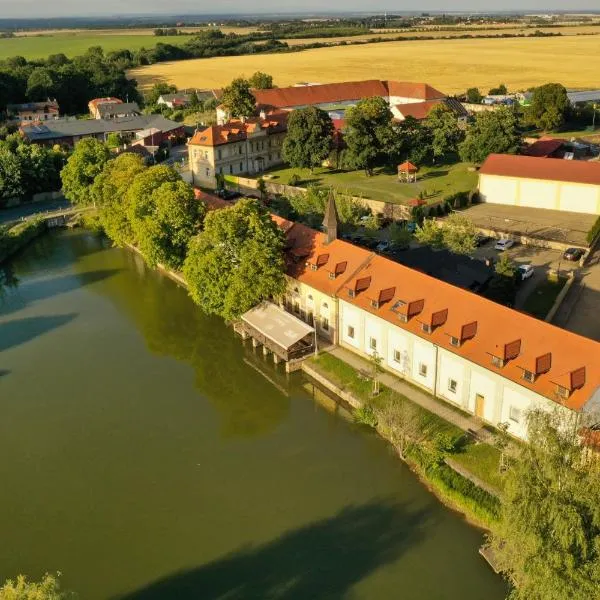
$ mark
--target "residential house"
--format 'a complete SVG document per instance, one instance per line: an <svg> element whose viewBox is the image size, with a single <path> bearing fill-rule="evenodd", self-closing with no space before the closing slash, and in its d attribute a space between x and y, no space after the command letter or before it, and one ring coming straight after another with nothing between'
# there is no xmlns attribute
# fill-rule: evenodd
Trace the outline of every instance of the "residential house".
<svg viewBox="0 0 600 600"><path fill-rule="evenodd" d="M588 161L562 160L551 160L542 157L493 154L486 159L479 172L479 193L481 201L490 203L600 215L600 163Z"/></svg>
<svg viewBox="0 0 600 600"><path fill-rule="evenodd" d="M112 97L105 97L103 98L97 98L93 99L88 102L88 109L92 118L95 119L100 119L101 117L99 110L99 107L104 104L114 104L123 103L123 101L118 98Z"/></svg>
<svg viewBox="0 0 600 600"><path fill-rule="evenodd" d="M141 110L136 102L130 102L126 103L120 102L114 103L106 102L98 105L97 110L98 118L106 120L117 119L138 116L141 114Z"/></svg>
<svg viewBox="0 0 600 600"><path fill-rule="evenodd" d="M413 102L393 105L390 107L394 118L398 121L402 121L409 117L413 118L420 121L426 119L434 107L440 105L444 105L454 113L459 121L466 123L469 117L469 113L462 104L456 98L446 98L420 102Z"/></svg>
<svg viewBox="0 0 600 600"><path fill-rule="evenodd" d="M159 96L157 101L157 105L162 105L166 106L171 109L179 109L186 108L191 102L192 94L184 92L177 92L170 94L166 94Z"/></svg>
<svg viewBox="0 0 600 600"><path fill-rule="evenodd" d="M280 112L267 115L263 113L260 117L255 117L244 120L233 120L224 125L211 126L195 133L188 143L189 151L189 162L194 183L210 186L216 185L216 175L240 175L244 174L255 175L270 167L281 164L282 160L282 145L287 129L287 113Z"/></svg>
<svg viewBox="0 0 600 600"><path fill-rule="evenodd" d="M59 118L59 105L56 100L49 99L45 102L33 102L18 104L8 104L7 111L8 118L21 124L33 122L42 122Z"/></svg>

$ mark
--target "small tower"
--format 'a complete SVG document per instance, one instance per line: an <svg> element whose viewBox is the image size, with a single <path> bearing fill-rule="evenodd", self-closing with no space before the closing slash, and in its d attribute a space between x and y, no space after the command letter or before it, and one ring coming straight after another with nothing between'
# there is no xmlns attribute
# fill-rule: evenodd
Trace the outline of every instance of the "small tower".
<svg viewBox="0 0 600 600"><path fill-rule="evenodd" d="M332 190L330 190L328 201L323 222L323 229L326 234L326 245L337 239L338 229L338 215L334 195Z"/></svg>

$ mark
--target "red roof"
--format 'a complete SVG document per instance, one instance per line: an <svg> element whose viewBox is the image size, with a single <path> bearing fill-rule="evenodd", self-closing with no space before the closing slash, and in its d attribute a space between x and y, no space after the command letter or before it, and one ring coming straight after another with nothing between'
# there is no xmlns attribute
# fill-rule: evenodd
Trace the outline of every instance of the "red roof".
<svg viewBox="0 0 600 600"><path fill-rule="evenodd" d="M405 162L399 165L398 166L398 171L417 172L419 168L409 161L405 161Z"/></svg>
<svg viewBox="0 0 600 600"><path fill-rule="evenodd" d="M563 146L564 140L549 138L542 138L529 145L522 153L528 156L539 157L548 157L554 153Z"/></svg>
<svg viewBox="0 0 600 600"><path fill-rule="evenodd" d="M195 198L205 203L209 211L214 210L231 207L233 204L215 195L207 193L197 188L194 189Z"/></svg>
<svg viewBox="0 0 600 600"><path fill-rule="evenodd" d="M441 103L441 100L432 100L423 102L409 103L394 105L403 118L412 117L418 120L422 120L428 117L433 107Z"/></svg>
<svg viewBox="0 0 600 600"><path fill-rule="evenodd" d="M600 163L572 160L549 160L537 157L499 154L490 154L480 169L480 174L500 176L576 183L594 185L600 185Z"/></svg>
<svg viewBox="0 0 600 600"><path fill-rule="evenodd" d="M423 83L402 82L374 80L334 83L317 85L295 86L262 90L252 90L258 105L279 107L280 108L324 104L365 99L371 97L383 97L396 96L421 100L443 99L445 95L428 85Z"/></svg>

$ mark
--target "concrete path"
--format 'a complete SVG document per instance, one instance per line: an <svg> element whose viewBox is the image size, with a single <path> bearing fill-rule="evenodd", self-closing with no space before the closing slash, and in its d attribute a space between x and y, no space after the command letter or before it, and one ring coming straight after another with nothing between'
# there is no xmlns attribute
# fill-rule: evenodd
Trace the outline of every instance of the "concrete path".
<svg viewBox="0 0 600 600"><path fill-rule="evenodd" d="M380 382L387 387L401 394L422 407L465 431L469 431L475 434L479 440L488 443L493 443L494 435L484 428L482 423L479 419L465 415L449 407L444 406L443 401L437 401L430 395L417 389L385 371L380 376ZM372 368L368 361L341 347L328 348L329 353L350 365L359 371L368 371Z"/></svg>

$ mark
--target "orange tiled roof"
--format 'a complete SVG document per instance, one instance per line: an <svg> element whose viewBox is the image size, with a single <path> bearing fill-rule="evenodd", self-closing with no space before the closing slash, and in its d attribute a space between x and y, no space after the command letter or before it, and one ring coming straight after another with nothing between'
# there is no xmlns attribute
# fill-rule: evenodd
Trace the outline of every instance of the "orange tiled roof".
<svg viewBox="0 0 600 600"><path fill-rule="evenodd" d="M479 171L482 174L521 178L578 183L596 185L600 185L600 163L572 160L549 160L538 157L500 154L490 154Z"/></svg>
<svg viewBox="0 0 600 600"><path fill-rule="evenodd" d="M423 102L399 104L394 107L396 108L404 118L412 117L418 120L422 120L428 117L433 107L441 103L441 100L432 100Z"/></svg>
<svg viewBox="0 0 600 600"><path fill-rule="evenodd" d="M221 209L226 208L233 206L233 204L215 195L204 192L197 188L194 189L195 198L205 203L209 211Z"/></svg>
<svg viewBox="0 0 600 600"><path fill-rule="evenodd" d="M115 97L105 97L93 99L88 102L88 107L96 109L98 105L106 103L122 104L124 102L120 99Z"/></svg>
<svg viewBox="0 0 600 600"><path fill-rule="evenodd" d="M342 299L397 326L503 376L556 402L561 401L556 394L556 384L573 387L571 395L563 402L568 408L579 410L600 387L600 343L559 328L417 271L376 255L348 281L338 295ZM507 347L518 340L518 355L500 368L492 364L490 355L501 356ZM411 304L421 309L405 323L401 321L398 313ZM539 364L539 374L532 384L523 378L523 369L529 370ZM368 279L368 287L351 298L347 290ZM441 322L429 335L422 330L421 322L431 323L432 318ZM371 301L380 299L381 291L394 290L384 302L375 307ZM458 348L450 343L451 336L465 339ZM470 328L470 336L462 334Z"/></svg>
<svg viewBox="0 0 600 600"><path fill-rule="evenodd" d="M333 83L317 85L295 86L252 91L258 105L278 107L289 107L332 103L345 101L358 100L371 97L387 97L391 95L422 100L442 99L446 96L425 83L402 82L374 80L365 81Z"/></svg>

